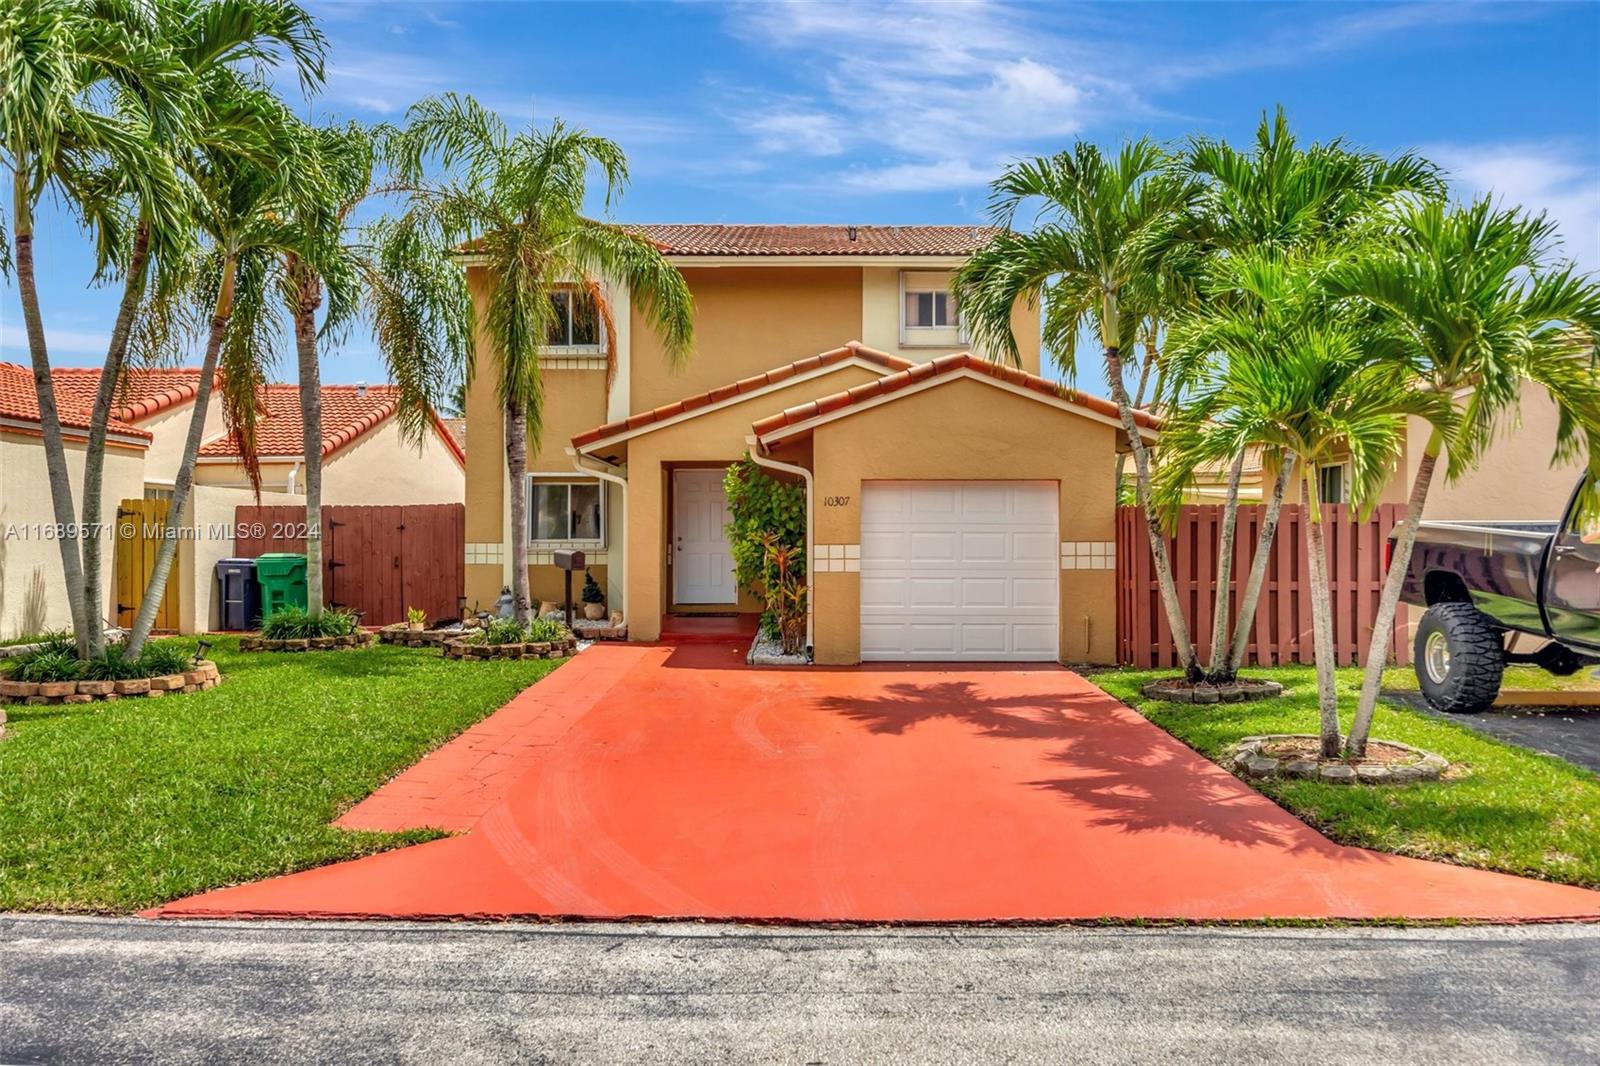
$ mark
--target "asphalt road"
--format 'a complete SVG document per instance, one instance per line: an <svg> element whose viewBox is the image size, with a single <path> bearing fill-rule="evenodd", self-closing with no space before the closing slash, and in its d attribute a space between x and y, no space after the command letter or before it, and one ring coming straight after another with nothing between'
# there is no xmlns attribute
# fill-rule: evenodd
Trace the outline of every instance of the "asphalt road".
<svg viewBox="0 0 1600 1066"><path fill-rule="evenodd" d="M1600 1054L1600 926L1430 929L1002 929L818 930L682 925L445 926L306 923L246 924L0 917L0 1062L642 1062L768 1061L801 1063L1031 1061L1070 1062L1595 1062Z"/></svg>

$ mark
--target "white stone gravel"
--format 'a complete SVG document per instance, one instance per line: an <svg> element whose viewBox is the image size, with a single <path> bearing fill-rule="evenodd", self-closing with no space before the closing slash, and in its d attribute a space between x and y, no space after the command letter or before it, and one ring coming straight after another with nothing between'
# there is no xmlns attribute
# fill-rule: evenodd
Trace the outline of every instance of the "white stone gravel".
<svg viewBox="0 0 1600 1066"><path fill-rule="evenodd" d="M787 654L782 651L781 642L775 637L770 637L759 630L747 655L747 663L751 665L764 666L803 666L811 664L811 660L805 653Z"/></svg>

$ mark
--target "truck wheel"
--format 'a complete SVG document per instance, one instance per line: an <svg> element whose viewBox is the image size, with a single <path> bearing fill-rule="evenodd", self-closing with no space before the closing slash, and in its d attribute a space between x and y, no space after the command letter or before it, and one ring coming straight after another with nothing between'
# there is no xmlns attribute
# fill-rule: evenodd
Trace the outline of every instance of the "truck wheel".
<svg viewBox="0 0 1600 1066"><path fill-rule="evenodd" d="M1478 713L1491 706L1499 691L1506 658L1500 631L1470 603L1450 602L1433 605L1426 611L1417 630L1414 646L1414 666L1421 690L1429 705L1442 712L1463 714Z"/></svg>

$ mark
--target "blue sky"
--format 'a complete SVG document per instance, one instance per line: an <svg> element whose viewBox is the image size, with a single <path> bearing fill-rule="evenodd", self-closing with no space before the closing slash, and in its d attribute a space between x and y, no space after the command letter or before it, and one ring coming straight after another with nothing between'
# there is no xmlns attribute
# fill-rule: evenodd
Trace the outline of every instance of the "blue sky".
<svg viewBox="0 0 1600 1066"><path fill-rule="evenodd" d="M1131 135L1176 139L1195 132L1245 141L1264 109L1282 103L1304 139L1341 137L1374 150L1420 149L1448 169L1460 194L1491 192L1558 218L1569 254L1587 269L1600 268L1600 4L1008 4L408 3L312 3L332 42L328 84L303 110L310 116L399 121L413 99L447 90L472 93L515 125L561 117L618 140L629 154L634 181L614 213L621 221L965 223L982 220L986 183L1009 158L1060 149L1079 138L1111 145ZM94 365L101 361L116 293L90 288L87 245L62 216L46 211L38 243L42 297L55 364ZM330 356L325 381L384 380L384 368L359 334ZM0 356L26 361L15 286L7 282L0 296ZM292 374L292 355L283 353L277 376Z"/></svg>

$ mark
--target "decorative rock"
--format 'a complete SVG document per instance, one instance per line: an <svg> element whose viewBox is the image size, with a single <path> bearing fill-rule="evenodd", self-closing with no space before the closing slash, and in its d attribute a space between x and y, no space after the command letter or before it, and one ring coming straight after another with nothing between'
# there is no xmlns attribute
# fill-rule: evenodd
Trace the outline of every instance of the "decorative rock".
<svg viewBox="0 0 1600 1066"><path fill-rule="evenodd" d="M20 700L38 694L38 684L33 682L13 681L0 681L0 699L16 699Z"/></svg>
<svg viewBox="0 0 1600 1066"><path fill-rule="evenodd" d="M241 637L240 644L241 651L257 651L262 649L264 642L262 638L250 636Z"/></svg>
<svg viewBox="0 0 1600 1066"><path fill-rule="evenodd" d="M82 693L75 693L75 694L64 696L61 701L66 704L86 704L94 702L94 696Z"/></svg>
<svg viewBox="0 0 1600 1066"><path fill-rule="evenodd" d="M203 690L208 690L214 688L218 683L217 679L208 679L202 683L200 687Z"/></svg>
<svg viewBox="0 0 1600 1066"><path fill-rule="evenodd" d="M1322 781L1335 784L1353 784L1357 779L1356 771L1346 765L1327 765L1320 768L1318 775Z"/></svg>
<svg viewBox="0 0 1600 1066"><path fill-rule="evenodd" d="M1315 760L1303 759L1298 759L1286 763L1282 768L1282 773L1286 776L1302 779L1312 779L1318 776L1319 765Z"/></svg>
<svg viewBox="0 0 1600 1066"><path fill-rule="evenodd" d="M115 692L121 695L144 695L151 692L151 683L149 679L128 679L115 682Z"/></svg>
<svg viewBox="0 0 1600 1066"><path fill-rule="evenodd" d="M85 680L77 683L78 694L93 697L101 697L113 693L115 688L115 682L107 680Z"/></svg>
<svg viewBox="0 0 1600 1066"><path fill-rule="evenodd" d="M1389 768L1389 782L1395 784L1407 784L1416 782L1422 779L1422 771L1416 766L1398 766Z"/></svg>
<svg viewBox="0 0 1600 1066"><path fill-rule="evenodd" d="M114 691L101 697L102 702L109 702L119 700L123 698L123 697Z"/></svg>
<svg viewBox="0 0 1600 1066"><path fill-rule="evenodd" d="M213 681L220 680L220 670L216 663L212 661L206 661L201 664L201 669L207 678Z"/></svg>
<svg viewBox="0 0 1600 1066"><path fill-rule="evenodd" d="M150 678L151 691L172 691L181 689L185 683L182 675L165 675Z"/></svg>
<svg viewBox="0 0 1600 1066"><path fill-rule="evenodd" d="M1232 760L1235 768L1243 770L1252 759L1256 757L1256 748L1249 746L1244 746L1235 753Z"/></svg>
<svg viewBox="0 0 1600 1066"><path fill-rule="evenodd" d="M45 696L35 694L27 697L24 700L25 705L33 706L50 704L52 702L50 698Z"/></svg>
<svg viewBox="0 0 1600 1066"><path fill-rule="evenodd" d="M310 642L307 638L299 638L297 639L288 639L283 642L283 650L292 652L309 650Z"/></svg>
<svg viewBox="0 0 1600 1066"><path fill-rule="evenodd" d="M151 689L146 693L144 698L149 699L164 698L167 694L167 690L157 689Z"/></svg>
<svg viewBox="0 0 1600 1066"><path fill-rule="evenodd" d="M186 683L180 691L185 694L189 694L200 690L200 686L198 683L194 684L190 684Z"/></svg>
<svg viewBox="0 0 1600 1066"><path fill-rule="evenodd" d="M194 670L188 671L183 675L185 686L198 686L208 676L203 669L198 668Z"/></svg>
<svg viewBox="0 0 1600 1066"><path fill-rule="evenodd" d="M261 644L262 650L271 651L281 651L285 650L286 642L282 640L274 639L262 639Z"/></svg>
<svg viewBox="0 0 1600 1066"><path fill-rule="evenodd" d="M1448 767L1448 762L1438 755L1428 754L1416 767L1421 777L1428 780L1437 780Z"/></svg>
<svg viewBox="0 0 1600 1066"><path fill-rule="evenodd" d="M1365 784L1380 784L1387 783L1391 778L1391 772L1387 767L1374 763L1361 763L1356 768L1356 773L1359 780Z"/></svg>
<svg viewBox="0 0 1600 1066"><path fill-rule="evenodd" d="M326 650L335 647L335 638L328 636L321 636L309 639L309 647L318 650Z"/></svg>
<svg viewBox="0 0 1600 1066"><path fill-rule="evenodd" d="M1273 775L1279 767L1279 760L1261 756L1252 756L1246 764L1246 771L1253 777L1263 778Z"/></svg>
<svg viewBox="0 0 1600 1066"><path fill-rule="evenodd" d="M77 688L77 681L62 681L60 682L41 682L38 687L38 695L49 698L58 698L76 694Z"/></svg>

